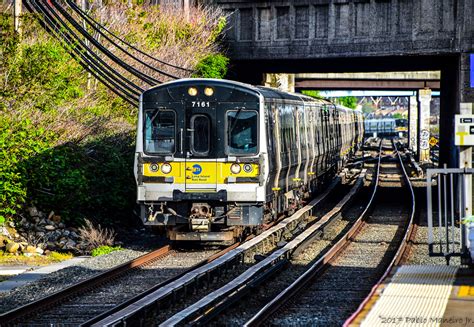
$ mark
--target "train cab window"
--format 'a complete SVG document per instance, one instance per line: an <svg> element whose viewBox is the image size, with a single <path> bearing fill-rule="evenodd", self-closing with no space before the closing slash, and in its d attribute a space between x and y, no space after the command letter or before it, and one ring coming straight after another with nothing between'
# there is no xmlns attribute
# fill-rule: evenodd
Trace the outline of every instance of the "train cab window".
<svg viewBox="0 0 474 327"><path fill-rule="evenodd" d="M196 115L191 118L192 133L191 136L191 150L193 154L197 155L204 156L209 154L210 144L210 121L208 117L204 115Z"/></svg>
<svg viewBox="0 0 474 327"><path fill-rule="evenodd" d="M145 111L145 152L149 153L166 154L170 154L175 152L175 140L176 116L174 111L166 110Z"/></svg>
<svg viewBox="0 0 474 327"><path fill-rule="evenodd" d="M227 130L227 153L233 155L239 155L256 154L258 150L258 114L256 111L242 110L233 110L227 112L227 122L226 126Z"/></svg>

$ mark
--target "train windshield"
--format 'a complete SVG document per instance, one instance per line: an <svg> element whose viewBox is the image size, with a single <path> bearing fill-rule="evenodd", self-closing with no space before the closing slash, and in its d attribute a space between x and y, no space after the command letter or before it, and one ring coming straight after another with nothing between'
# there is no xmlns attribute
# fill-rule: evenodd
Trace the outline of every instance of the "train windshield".
<svg viewBox="0 0 474 327"><path fill-rule="evenodd" d="M258 149L258 113L254 111L241 110L229 111L227 113L227 118L228 154L235 155L256 154Z"/></svg>
<svg viewBox="0 0 474 327"><path fill-rule="evenodd" d="M169 154L175 152L175 140L176 116L174 111L166 110L159 110L157 111L147 111L145 114L145 152L152 153Z"/></svg>

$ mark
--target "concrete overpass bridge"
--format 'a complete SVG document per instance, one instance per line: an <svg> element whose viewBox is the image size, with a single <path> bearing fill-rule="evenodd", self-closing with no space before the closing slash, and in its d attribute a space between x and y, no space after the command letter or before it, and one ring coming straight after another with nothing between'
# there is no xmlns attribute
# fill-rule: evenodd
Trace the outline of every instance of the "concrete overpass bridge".
<svg viewBox="0 0 474 327"><path fill-rule="evenodd" d="M459 154L453 151L454 137L454 113L466 112L472 113L474 100L474 86L470 76L470 56L474 51L474 1L470 0L307 0L279 1L211 0L229 15L229 24L225 39L232 62L230 77L261 85L263 73L308 73L440 71L441 77L435 88L439 87L441 91L441 127L444 136L440 141L440 161L451 166L459 166Z"/></svg>

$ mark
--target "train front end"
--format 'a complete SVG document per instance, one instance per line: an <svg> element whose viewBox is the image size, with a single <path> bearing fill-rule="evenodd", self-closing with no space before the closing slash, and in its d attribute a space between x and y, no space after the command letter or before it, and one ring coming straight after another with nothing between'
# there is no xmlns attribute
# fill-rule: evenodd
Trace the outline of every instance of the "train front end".
<svg viewBox="0 0 474 327"><path fill-rule="evenodd" d="M261 97L256 90L243 84L219 80L199 79L188 79L167 83L144 92L141 98L137 134L135 165L135 175L137 183L137 199L141 209L141 219L145 225L166 227L169 239L177 241L206 241L231 242L243 232L261 224L265 199L266 162L266 141Z"/></svg>

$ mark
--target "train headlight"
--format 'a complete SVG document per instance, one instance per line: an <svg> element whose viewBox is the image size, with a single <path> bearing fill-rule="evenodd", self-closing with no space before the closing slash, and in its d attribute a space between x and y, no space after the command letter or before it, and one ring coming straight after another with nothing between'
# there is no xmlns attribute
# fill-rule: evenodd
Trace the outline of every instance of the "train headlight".
<svg viewBox="0 0 474 327"><path fill-rule="evenodd" d="M241 166L239 164L235 163L231 165L230 169L233 174L237 174L240 173L241 169Z"/></svg>
<svg viewBox="0 0 474 327"><path fill-rule="evenodd" d="M251 173L253 170L253 168L251 164L246 164L243 166L243 170L247 173Z"/></svg>
<svg viewBox="0 0 474 327"><path fill-rule="evenodd" d="M209 87L207 87L204 89L204 93L205 95L210 97L211 96L215 93L214 92L213 88Z"/></svg>
<svg viewBox="0 0 474 327"><path fill-rule="evenodd" d="M161 169L162 173L167 174L169 174L172 170L172 166L168 163L164 163L161 167Z"/></svg>
<svg viewBox="0 0 474 327"><path fill-rule="evenodd" d="M188 94L191 96L195 96L199 93L198 92L197 88L193 87L190 87L188 90Z"/></svg>
<svg viewBox="0 0 474 327"><path fill-rule="evenodd" d="M157 164L151 164L150 167L150 171L155 172L157 172L159 168L159 165Z"/></svg>

